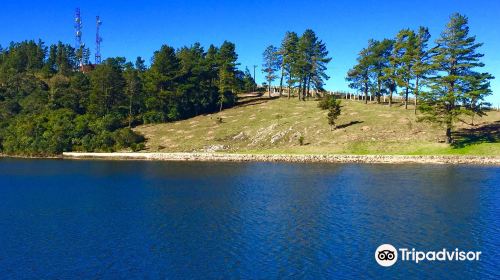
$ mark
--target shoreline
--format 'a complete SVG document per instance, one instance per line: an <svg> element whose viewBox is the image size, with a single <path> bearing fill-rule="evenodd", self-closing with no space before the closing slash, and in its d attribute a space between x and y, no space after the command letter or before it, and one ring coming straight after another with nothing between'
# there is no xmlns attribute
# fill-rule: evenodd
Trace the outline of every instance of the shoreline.
<svg viewBox="0 0 500 280"><path fill-rule="evenodd" d="M461 164L484 165L500 166L500 157L472 156L442 155L353 155L289 154L241 154L219 153L163 153L159 152L155 153L126 152L118 153L94 153L66 152L59 158L76 160L85 159L112 160L138 160L161 161L189 161L212 162L279 162L302 163L377 163L396 164L407 163L430 164L452 164L456 165Z"/></svg>

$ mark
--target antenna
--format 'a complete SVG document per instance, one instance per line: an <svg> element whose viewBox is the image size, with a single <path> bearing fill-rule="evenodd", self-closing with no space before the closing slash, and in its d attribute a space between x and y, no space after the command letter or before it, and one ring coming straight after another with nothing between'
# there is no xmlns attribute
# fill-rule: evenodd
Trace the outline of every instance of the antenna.
<svg viewBox="0 0 500 280"><path fill-rule="evenodd" d="M99 16L96 16L96 47L95 60L95 64L101 64L101 51L100 53L102 38L100 35L100 26L102 25L102 21L101 21Z"/></svg>
<svg viewBox="0 0 500 280"><path fill-rule="evenodd" d="M83 48L82 39L82 26L83 28L80 10L80 8L76 8L75 13L75 21L74 25L75 31L75 49L79 55L78 60L79 58L79 66L82 67L83 65L83 53L82 46Z"/></svg>

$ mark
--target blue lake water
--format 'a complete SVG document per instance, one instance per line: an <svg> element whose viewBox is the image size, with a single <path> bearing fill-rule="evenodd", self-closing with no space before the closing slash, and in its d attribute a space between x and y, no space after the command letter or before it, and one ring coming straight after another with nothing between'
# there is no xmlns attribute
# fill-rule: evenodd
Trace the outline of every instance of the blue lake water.
<svg viewBox="0 0 500 280"><path fill-rule="evenodd" d="M432 165L302 164L267 163L185 163L117 161L17 160L0 158L0 274L2 279L27 279L34 278L57 279L104 279L143 278L192 279L235 278L253 279L272 278L299 279L346 278L351 279L405 276L422 279L431 278L500 278L500 167ZM398 248L414 248L422 250L460 249L482 251L480 261L428 262L417 263L398 261L394 266L386 268L379 266L374 258L376 247L387 242Z"/></svg>

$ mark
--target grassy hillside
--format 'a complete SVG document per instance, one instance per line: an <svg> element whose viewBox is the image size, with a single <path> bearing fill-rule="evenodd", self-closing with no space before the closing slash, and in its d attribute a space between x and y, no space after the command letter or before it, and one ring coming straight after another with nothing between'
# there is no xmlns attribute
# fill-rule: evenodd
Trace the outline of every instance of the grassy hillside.
<svg viewBox="0 0 500 280"><path fill-rule="evenodd" d="M209 151L249 153L356 154L441 154L500 155L500 112L493 111L483 118L476 118L474 127L464 123L457 128L455 136L457 143L451 147L444 143L444 130L432 124L417 122L412 108L406 110L399 103L391 107L374 103L366 105L360 101L342 100L342 113L338 121L338 128L332 132L328 125L326 117L327 112L319 109L316 101L300 101L296 99L289 100L285 97L276 99L247 95L240 98L239 105L220 113L195 117L187 120L163 124L138 126L135 130L147 137L146 152L178 152ZM304 138L301 146L300 137Z"/></svg>

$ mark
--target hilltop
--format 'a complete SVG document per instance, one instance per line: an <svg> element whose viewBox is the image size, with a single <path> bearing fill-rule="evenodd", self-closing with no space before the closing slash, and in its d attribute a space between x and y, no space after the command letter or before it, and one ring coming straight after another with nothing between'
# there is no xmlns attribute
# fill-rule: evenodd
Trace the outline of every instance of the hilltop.
<svg viewBox="0 0 500 280"><path fill-rule="evenodd" d="M296 99L278 98L270 98L254 94L241 95L236 106L218 113L198 116L185 120L170 123L141 125L135 128L136 132L143 134L147 139L145 152L208 152L290 154L370 154L439 155L454 154L496 156L500 155L499 133L500 129L500 111L491 111L484 117L475 119L475 126L462 122L455 130L456 143L451 147L444 143L444 130L429 123L418 122L411 106L407 111L401 104L397 103L390 107L386 104L369 103L365 105L362 101L342 100L342 113L338 121L338 128L332 132L326 120L327 112L319 109L315 100L301 101Z"/></svg>

